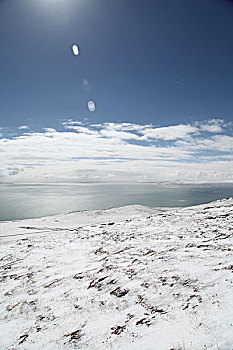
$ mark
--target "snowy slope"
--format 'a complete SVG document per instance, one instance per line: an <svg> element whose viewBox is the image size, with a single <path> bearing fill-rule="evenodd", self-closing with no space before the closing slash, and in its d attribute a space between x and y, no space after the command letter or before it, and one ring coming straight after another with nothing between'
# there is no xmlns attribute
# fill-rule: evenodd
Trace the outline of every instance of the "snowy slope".
<svg viewBox="0 0 233 350"><path fill-rule="evenodd" d="M1 248L0 263L1 292L0 297L1 308L0 323L0 349L123 349L148 350L209 349L228 350L233 348L233 198L208 204L187 208L179 208L167 210L146 208L141 206L131 206L100 211L74 213L38 219L0 223Z"/></svg>

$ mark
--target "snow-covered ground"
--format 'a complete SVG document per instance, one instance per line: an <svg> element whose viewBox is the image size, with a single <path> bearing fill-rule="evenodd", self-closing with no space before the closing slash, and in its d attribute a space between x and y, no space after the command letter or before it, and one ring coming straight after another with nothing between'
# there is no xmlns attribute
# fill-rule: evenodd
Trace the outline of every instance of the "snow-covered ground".
<svg viewBox="0 0 233 350"><path fill-rule="evenodd" d="M141 206L132 206L87 212L80 212L44 218L0 223L0 234L1 250L0 257L1 303L0 326L0 349L95 349L150 350L209 349L228 350L233 348L233 198L190 208L154 209Z"/></svg>

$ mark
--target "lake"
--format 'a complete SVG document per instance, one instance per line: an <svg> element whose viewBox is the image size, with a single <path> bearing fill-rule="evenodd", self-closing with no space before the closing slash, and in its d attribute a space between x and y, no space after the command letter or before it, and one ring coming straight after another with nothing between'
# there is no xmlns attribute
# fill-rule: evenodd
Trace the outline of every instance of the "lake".
<svg viewBox="0 0 233 350"><path fill-rule="evenodd" d="M145 183L73 183L71 184L0 184L0 221L33 218L77 211L97 209L135 204L145 205L151 207L183 207L205 203L224 198L233 197L233 184L191 185L180 185Z"/></svg>

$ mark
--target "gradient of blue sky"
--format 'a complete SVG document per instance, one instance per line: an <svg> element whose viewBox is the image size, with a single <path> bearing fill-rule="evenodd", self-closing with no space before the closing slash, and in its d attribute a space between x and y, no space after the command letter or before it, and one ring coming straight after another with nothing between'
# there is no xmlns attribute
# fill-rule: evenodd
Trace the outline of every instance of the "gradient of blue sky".
<svg viewBox="0 0 233 350"><path fill-rule="evenodd" d="M190 119L199 120L216 117L222 117L226 120L232 120L233 100L233 3L223 0L150 0L144 1L140 0L19 0L1 0L0 5L0 33L1 121L4 126L26 124L28 119L46 124L51 127L61 118L72 118L89 117L96 121L119 121L141 122L167 125L186 121ZM88 78L93 89L89 95L82 91L82 78ZM95 100L97 107L95 114L87 111L88 98ZM72 56L70 47L74 43L78 43L81 52L79 57Z"/></svg>
<svg viewBox="0 0 233 350"><path fill-rule="evenodd" d="M38 176L38 181L85 180L88 173L99 171L98 178L119 180L131 178L133 167L142 166L143 160L148 159L155 162L159 160L186 163L181 172L176 170L169 180L190 181L197 165L195 181L230 181L233 177L232 171L233 73L233 2L225 0L139 0L0 0L0 90L0 150L3 157L0 166L0 179L7 180L12 176L19 181L30 181ZM51 149L58 147L67 164L66 154L72 153L72 162L59 168L49 169L48 164L52 162L51 154L46 156L47 146L42 147L43 155L39 155L39 148L35 154L29 150L34 142L43 142L48 137L54 140ZM100 157L98 151L87 154L82 150L93 143L97 148L106 147L103 151L105 162L114 159L119 163L123 156L128 162L119 176L111 174L111 168L89 161ZM135 180L160 181L167 170L166 166L159 176L155 176L152 165L149 176L142 174L135 176ZM132 147L144 147L140 161L130 167L131 155L137 162L136 149L131 153ZM78 142L79 147L74 154L60 138L65 135L66 142ZM203 176L202 169L214 161L213 175ZM136 126L127 131L136 136L120 134L125 132L124 121ZM93 113L87 109L88 100L96 101L96 109ZM72 44L78 44L81 55L74 56L71 49ZM83 176L75 175L80 167L80 160L85 158L89 163L81 166ZM71 129L73 120L86 129ZM26 166L35 169L26 176ZM83 86L83 79L88 79L88 87ZM138 134L138 130L147 130L146 134ZM226 163L216 165L216 159ZM115 123L110 128L106 122ZM105 142L97 147L100 139ZM198 126L199 130L188 133ZM119 151L112 147L114 142ZM171 158L171 152L178 156ZM125 156L120 150L125 148ZM174 130L169 126L178 126ZM27 161L28 156L32 161Z"/></svg>

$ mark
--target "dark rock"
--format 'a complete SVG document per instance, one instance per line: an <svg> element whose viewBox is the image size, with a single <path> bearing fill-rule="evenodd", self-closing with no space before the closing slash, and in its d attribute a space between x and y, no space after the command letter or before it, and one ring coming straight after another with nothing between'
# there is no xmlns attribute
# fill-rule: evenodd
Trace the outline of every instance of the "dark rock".
<svg viewBox="0 0 233 350"><path fill-rule="evenodd" d="M126 327L125 324L124 326L119 326L113 327L110 329L114 330L112 332L112 334L114 334L118 335L122 333Z"/></svg>
<svg viewBox="0 0 233 350"><path fill-rule="evenodd" d="M114 296L120 297L124 296L130 291L126 289L120 289L122 288L118 287L109 293L112 295L116 295Z"/></svg>

